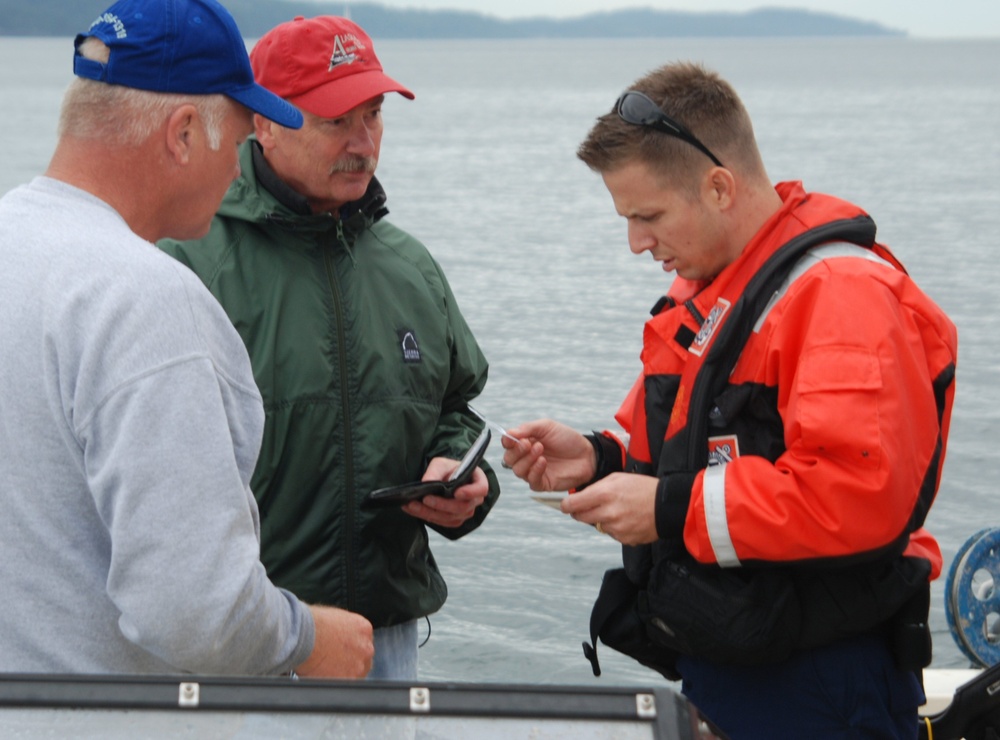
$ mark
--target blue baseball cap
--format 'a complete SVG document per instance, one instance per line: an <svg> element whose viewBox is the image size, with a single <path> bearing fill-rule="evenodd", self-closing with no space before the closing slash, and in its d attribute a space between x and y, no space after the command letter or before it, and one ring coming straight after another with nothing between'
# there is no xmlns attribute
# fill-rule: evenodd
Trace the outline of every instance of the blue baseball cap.
<svg viewBox="0 0 1000 740"><path fill-rule="evenodd" d="M215 0L119 0L96 19L87 32L77 35L75 41L74 74L106 83L155 92L198 95L223 94L261 115L285 127L300 128L303 122L301 111L255 82L245 43L230 13ZM110 55L107 64L85 58L77 50L86 37L96 37L109 47Z"/></svg>

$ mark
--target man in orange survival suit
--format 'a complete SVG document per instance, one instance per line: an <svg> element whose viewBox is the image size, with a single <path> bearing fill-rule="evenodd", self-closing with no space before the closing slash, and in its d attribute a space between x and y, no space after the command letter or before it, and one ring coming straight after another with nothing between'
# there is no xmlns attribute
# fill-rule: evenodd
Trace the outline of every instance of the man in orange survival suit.
<svg viewBox="0 0 1000 740"><path fill-rule="evenodd" d="M729 84L699 66L681 63L663 67L638 80L594 126L577 155L601 176L627 226L630 249L650 255L678 277L644 328L643 373L616 417L629 435L627 450L608 432L585 436L551 420L532 421L510 430L521 442L504 441L504 463L536 490L581 489L562 503L562 511L623 543L624 571L640 626L632 643L654 645L661 673L683 678L682 692L732 738L917 737L917 707L924 701L918 671L929 662L928 583L941 572L941 551L922 525L939 486L953 397L957 341L955 327L875 238L875 224L863 210L838 199L806 191L800 182L769 183L748 114Z"/></svg>

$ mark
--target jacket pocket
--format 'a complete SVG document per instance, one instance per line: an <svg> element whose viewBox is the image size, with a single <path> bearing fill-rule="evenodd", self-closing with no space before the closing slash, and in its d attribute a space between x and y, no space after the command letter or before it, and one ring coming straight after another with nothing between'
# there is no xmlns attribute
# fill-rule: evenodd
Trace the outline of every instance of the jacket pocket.
<svg viewBox="0 0 1000 740"><path fill-rule="evenodd" d="M866 348L840 346L812 349L801 358L796 379L796 402L798 407L792 414L800 426L799 432L804 446L820 455L836 457L866 469L876 469L880 466L882 444L881 440L879 399L883 384L878 358Z"/></svg>

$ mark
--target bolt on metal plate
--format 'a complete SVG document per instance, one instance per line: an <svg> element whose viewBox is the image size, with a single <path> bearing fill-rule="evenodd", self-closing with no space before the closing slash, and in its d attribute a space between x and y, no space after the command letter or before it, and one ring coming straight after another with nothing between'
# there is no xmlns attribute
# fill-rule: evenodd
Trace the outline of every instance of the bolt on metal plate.
<svg viewBox="0 0 1000 740"><path fill-rule="evenodd" d="M193 682L184 682L179 685L179 692L178 705L181 707L193 708L199 706L200 698L200 684Z"/></svg>
<svg viewBox="0 0 1000 740"><path fill-rule="evenodd" d="M656 718L657 714L654 694L636 694L636 701L637 715L641 718Z"/></svg>
<svg viewBox="0 0 1000 740"><path fill-rule="evenodd" d="M410 689L410 711L416 713L428 713L430 710L430 692L428 688L414 687Z"/></svg>

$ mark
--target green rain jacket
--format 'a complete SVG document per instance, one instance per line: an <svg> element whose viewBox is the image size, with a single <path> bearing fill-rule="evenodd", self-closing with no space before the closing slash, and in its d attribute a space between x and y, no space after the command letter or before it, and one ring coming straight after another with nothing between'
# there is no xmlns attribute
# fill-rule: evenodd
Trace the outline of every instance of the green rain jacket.
<svg viewBox="0 0 1000 740"><path fill-rule="evenodd" d="M192 242L161 241L159 247L194 270L222 304L247 346L266 412L264 436L252 483L261 513L261 558L272 580L308 603L333 605L359 612L381 628L436 612L446 600L447 588L431 552L425 523L396 509L361 510L360 501L372 489L419 480L432 457L460 458L483 427L466 406L484 387L489 366L459 309L442 269L419 241L385 221L385 192L374 178L363 200L343 207L340 217L310 214L303 199L278 181L251 138L240 153L241 176L231 187L206 237ZM500 493L496 475L483 463L491 488L486 501L462 527L433 529L454 540L479 527Z"/></svg>

